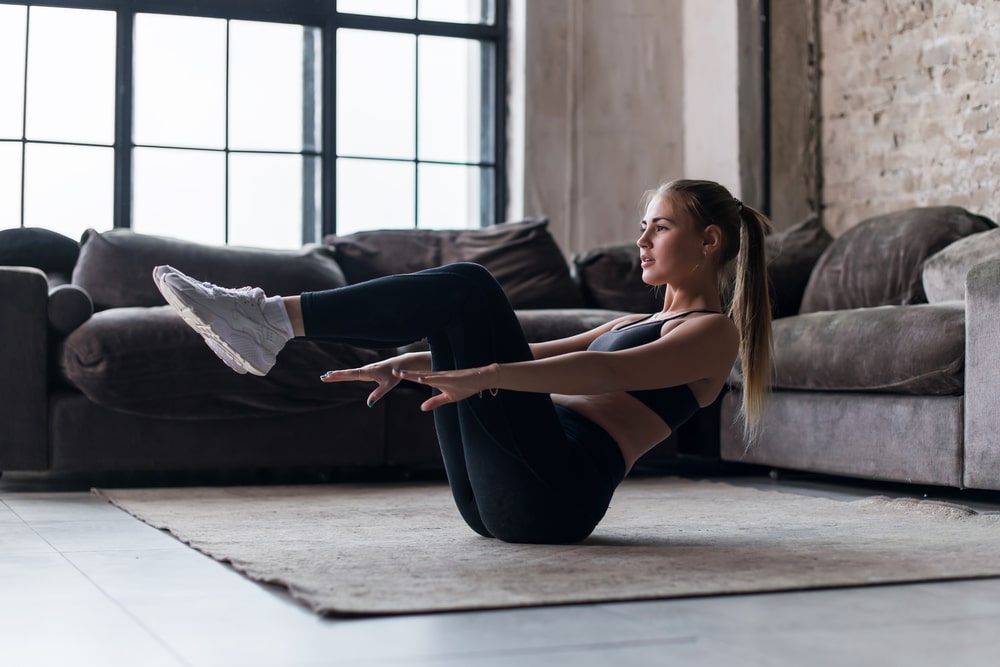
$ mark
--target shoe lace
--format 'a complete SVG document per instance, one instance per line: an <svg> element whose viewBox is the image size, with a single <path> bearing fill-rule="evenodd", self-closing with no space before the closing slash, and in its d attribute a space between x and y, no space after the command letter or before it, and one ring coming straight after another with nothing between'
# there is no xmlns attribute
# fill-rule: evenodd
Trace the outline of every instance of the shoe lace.
<svg viewBox="0 0 1000 667"><path fill-rule="evenodd" d="M201 282L202 286L214 297L223 297L236 298L242 301L252 303L258 303L265 298L265 292L259 287L246 286L238 288L227 288L206 282Z"/></svg>

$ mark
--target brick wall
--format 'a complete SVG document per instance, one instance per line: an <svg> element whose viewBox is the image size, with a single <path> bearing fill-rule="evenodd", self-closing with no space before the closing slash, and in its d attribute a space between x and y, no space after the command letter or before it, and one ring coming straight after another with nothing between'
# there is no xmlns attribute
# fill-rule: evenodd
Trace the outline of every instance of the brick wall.
<svg viewBox="0 0 1000 667"><path fill-rule="evenodd" d="M822 57L821 64L822 153L824 224L835 236L868 216L913 206L955 204L1000 220L1000 0L821 0L820 28Z"/></svg>

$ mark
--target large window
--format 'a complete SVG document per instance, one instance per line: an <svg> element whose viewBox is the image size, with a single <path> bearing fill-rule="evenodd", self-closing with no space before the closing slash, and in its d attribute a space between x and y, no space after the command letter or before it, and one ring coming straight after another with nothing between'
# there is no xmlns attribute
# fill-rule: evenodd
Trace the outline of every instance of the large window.
<svg viewBox="0 0 1000 667"><path fill-rule="evenodd" d="M375 228L448 228L486 226L500 219L503 199L503 98L506 6L504 0L295 0L278 3L267 0L53 0L45 4L0 3L0 227L42 226L77 238L86 228L130 227L138 231L206 242L292 248L328 234Z"/></svg>

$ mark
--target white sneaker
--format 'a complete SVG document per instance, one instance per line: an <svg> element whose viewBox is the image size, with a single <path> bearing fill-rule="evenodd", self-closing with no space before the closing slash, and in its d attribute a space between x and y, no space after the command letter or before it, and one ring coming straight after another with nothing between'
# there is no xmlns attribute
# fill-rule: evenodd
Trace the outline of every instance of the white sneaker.
<svg viewBox="0 0 1000 667"><path fill-rule="evenodd" d="M213 352L233 370L240 374L247 374L247 370L239 364L239 362L223 348L219 342L212 338L204 337L203 340Z"/></svg>
<svg viewBox="0 0 1000 667"><path fill-rule="evenodd" d="M265 295L262 289L247 287L232 289L220 287L210 283L198 281L169 266L155 266L153 273L154 282L166 300L190 326L203 336L211 349L228 365L238 372L247 372L261 376L266 375L276 362L276 357L289 338L288 334L267 319L263 310Z"/></svg>

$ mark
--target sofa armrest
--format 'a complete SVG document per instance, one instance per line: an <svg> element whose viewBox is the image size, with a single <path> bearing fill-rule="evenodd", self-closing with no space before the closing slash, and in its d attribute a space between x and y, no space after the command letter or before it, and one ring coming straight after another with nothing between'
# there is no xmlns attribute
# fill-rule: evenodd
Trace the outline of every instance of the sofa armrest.
<svg viewBox="0 0 1000 667"><path fill-rule="evenodd" d="M1000 258L975 265L968 273L966 279L966 358L965 381L965 462L964 483L967 487L1000 490L1000 402L1000 289Z"/></svg>
<svg viewBox="0 0 1000 667"><path fill-rule="evenodd" d="M48 366L48 284L44 273L36 268L2 266L0 270L0 350L0 408L4 424L0 432L0 470L39 470L48 468L47 419Z"/></svg>

